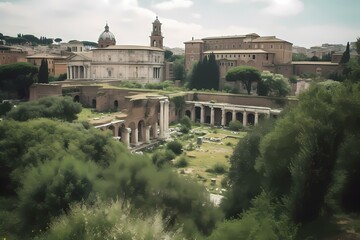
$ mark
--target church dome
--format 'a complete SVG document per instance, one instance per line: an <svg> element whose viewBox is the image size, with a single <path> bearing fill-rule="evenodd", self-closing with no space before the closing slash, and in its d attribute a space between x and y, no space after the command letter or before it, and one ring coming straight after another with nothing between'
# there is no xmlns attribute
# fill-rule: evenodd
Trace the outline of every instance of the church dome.
<svg viewBox="0 0 360 240"><path fill-rule="evenodd" d="M105 30L101 35L100 35L98 40L101 41L101 40L105 41L106 40L115 41L115 37L113 33L109 31L109 27L106 23Z"/></svg>

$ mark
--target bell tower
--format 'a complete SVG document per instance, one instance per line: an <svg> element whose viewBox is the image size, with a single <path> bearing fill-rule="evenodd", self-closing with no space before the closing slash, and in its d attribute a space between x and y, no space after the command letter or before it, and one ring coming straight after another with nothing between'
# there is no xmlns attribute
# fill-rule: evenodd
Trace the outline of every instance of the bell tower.
<svg viewBox="0 0 360 240"><path fill-rule="evenodd" d="M163 47L163 39L164 37L162 36L161 27L162 23L158 20L158 16L156 16L156 20L152 23L153 25L152 32L150 38L150 46L153 47L157 47L162 49Z"/></svg>

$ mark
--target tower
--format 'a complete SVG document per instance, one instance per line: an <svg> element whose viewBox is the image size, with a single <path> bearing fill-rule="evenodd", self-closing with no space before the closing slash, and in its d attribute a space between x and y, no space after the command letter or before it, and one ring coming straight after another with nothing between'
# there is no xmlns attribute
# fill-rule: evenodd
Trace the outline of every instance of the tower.
<svg viewBox="0 0 360 240"><path fill-rule="evenodd" d="M115 36L109 31L109 27L107 23L106 22L105 31L99 36L98 43L99 48L104 48L109 46L117 44L116 43Z"/></svg>
<svg viewBox="0 0 360 240"><path fill-rule="evenodd" d="M162 23L158 20L158 16L156 16L156 20L152 23L153 25L152 32L150 38L150 46L153 47L157 47L162 49L163 47L163 39L164 37L162 36L161 27Z"/></svg>

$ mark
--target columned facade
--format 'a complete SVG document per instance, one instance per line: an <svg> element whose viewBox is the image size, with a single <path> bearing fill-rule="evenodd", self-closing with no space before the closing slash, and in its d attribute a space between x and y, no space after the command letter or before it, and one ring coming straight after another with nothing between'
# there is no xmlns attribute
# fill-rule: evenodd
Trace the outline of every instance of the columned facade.
<svg viewBox="0 0 360 240"><path fill-rule="evenodd" d="M266 107L249 106L243 105L238 105L223 103L198 102L196 101L187 101L188 108L186 109L191 109L191 120L195 122L196 121L200 121L200 123L205 123L205 119L211 119L206 121L212 125L219 125L224 126L228 125L231 120L238 120L242 122L243 126L252 125L257 125L259 121L259 118L264 117L277 116L280 112L280 110L274 110L270 108ZM210 109L210 111L205 111L205 108ZM218 112L217 114L214 112Z"/></svg>

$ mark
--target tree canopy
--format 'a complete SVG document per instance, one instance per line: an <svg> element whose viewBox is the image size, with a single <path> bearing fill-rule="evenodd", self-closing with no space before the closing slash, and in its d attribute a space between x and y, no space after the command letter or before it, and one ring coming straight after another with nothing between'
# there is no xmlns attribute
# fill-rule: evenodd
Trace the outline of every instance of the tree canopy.
<svg viewBox="0 0 360 240"><path fill-rule="evenodd" d="M237 67L232 68L227 72L226 77L226 81L241 81L245 86L248 94L252 93L251 92L251 87L253 82L258 82L261 78L259 70L254 67L244 66L239 66Z"/></svg>
<svg viewBox="0 0 360 240"><path fill-rule="evenodd" d="M19 98L29 98L29 88L31 84L35 82L35 77L38 71L37 67L29 63L14 63L12 64L0 65L0 92L2 91L8 93L17 93Z"/></svg>
<svg viewBox="0 0 360 240"><path fill-rule="evenodd" d="M74 102L71 97L62 97L53 96L49 97L42 98L36 101L26 102L19 105L7 113L6 117L11 118L18 121L26 121L30 119L39 118L54 118L63 120L68 121L72 121L77 119L77 114L80 113L82 108L80 103Z"/></svg>
<svg viewBox="0 0 360 240"><path fill-rule="evenodd" d="M196 64L193 66L192 71L190 75L189 82L189 88L192 89L211 89L218 90L219 88L219 81L220 75L218 66L215 59L215 56L212 52L208 57L206 56L200 63L200 61Z"/></svg>
<svg viewBox="0 0 360 240"><path fill-rule="evenodd" d="M40 83L49 83L49 76L48 67L48 63L46 59L42 59L40 67L39 66L38 81Z"/></svg>
<svg viewBox="0 0 360 240"><path fill-rule="evenodd" d="M258 83L257 88L257 92L259 96L269 96L284 97L290 93L291 89L291 87L288 79L283 76L284 75L278 74L274 74L268 71L263 71L261 74L261 79Z"/></svg>

